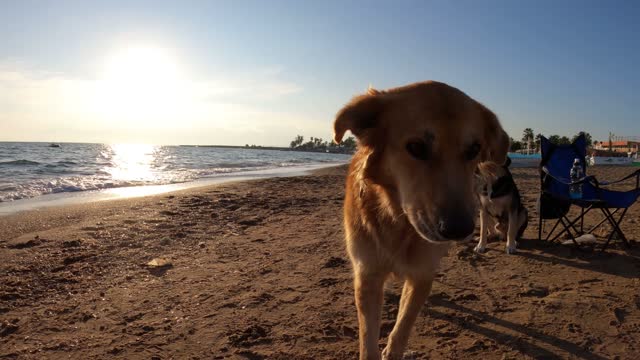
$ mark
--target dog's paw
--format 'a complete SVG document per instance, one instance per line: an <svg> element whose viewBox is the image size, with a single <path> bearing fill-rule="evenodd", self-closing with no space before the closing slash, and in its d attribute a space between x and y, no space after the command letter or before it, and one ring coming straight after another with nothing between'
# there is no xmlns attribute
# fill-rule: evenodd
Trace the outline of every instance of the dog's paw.
<svg viewBox="0 0 640 360"><path fill-rule="evenodd" d="M517 251L517 243L511 246L507 245L505 249L507 254L515 254Z"/></svg>
<svg viewBox="0 0 640 360"><path fill-rule="evenodd" d="M486 250L486 246L478 244L474 247L474 251L477 253L484 253Z"/></svg>
<svg viewBox="0 0 640 360"><path fill-rule="evenodd" d="M385 348L382 353L381 359L384 360L402 360L403 358L403 354L393 354L387 349L389 348Z"/></svg>

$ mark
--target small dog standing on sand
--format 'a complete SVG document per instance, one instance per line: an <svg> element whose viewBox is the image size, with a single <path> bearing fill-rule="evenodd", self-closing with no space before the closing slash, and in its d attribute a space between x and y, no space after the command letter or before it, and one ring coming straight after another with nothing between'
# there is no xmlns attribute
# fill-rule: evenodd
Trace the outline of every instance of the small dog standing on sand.
<svg viewBox="0 0 640 360"><path fill-rule="evenodd" d="M480 214L480 236L475 251L481 253L485 251L488 236L497 236L506 239L506 254L512 254L516 252L517 242L521 237L528 224L528 212L521 202L521 197L509 168L511 161L508 157L504 165L488 162L479 164L477 169L481 187L479 195L481 207Z"/></svg>
<svg viewBox="0 0 640 360"><path fill-rule="evenodd" d="M380 359L379 340L384 283L391 274L405 281L397 319L382 355L386 359L401 359L415 320L430 291L438 263L447 252L449 241L468 239L474 233L477 204L475 169L483 161L504 162L509 145L509 138L492 112L456 88L437 82L423 82L385 91L369 90L366 94L356 97L339 112L334 123L334 140L339 143L348 129L358 138L358 149L351 162L347 178L344 217L347 250L353 266L355 297L358 314L360 359Z"/></svg>

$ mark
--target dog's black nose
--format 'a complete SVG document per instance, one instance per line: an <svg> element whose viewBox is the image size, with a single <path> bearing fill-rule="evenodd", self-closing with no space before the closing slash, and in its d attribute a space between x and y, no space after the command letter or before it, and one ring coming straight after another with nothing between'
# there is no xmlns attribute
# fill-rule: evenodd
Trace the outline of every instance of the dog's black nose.
<svg viewBox="0 0 640 360"><path fill-rule="evenodd" d="M463 240L473 233L475 226L473 217L460 214L451 214L448 216L441 216L438 225L438 230L441 236L450 240Z"/></svg>

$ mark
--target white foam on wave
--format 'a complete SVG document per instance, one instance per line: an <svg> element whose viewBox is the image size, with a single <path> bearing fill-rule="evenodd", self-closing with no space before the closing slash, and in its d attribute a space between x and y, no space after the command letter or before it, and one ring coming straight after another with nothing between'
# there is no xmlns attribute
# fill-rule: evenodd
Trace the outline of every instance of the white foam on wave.
<svg viewBox="0 0 640 360"><path fill-rule="evenodd" d="M130 146L95 144L67 144L53 151L44 144L38 143L0 143L0 202L9 202L53 194L73 193L139 186L148 186L176 184L252 172L270 171L274 169L286 169L315 164L327 164L334 162L347 161L349 157L344 155L270 150L204 147L148 146Z"/></svg>
<svg viewBox="0 0 640 360"><path fill-rule="evenodd" d="M320 164L315 164L293 167L271 168L261 170L227 173L215 177L199 178L191 181L172 184L140 186L110 187L88 191L60 192L56 193L50 192L45 195L21 199L16 201L0 202L0 216L28 210L54 206L60 206L83 203L136 197L161 194L186 189L228 182L265 178L297 176L304 175L311 171L316 169L344 164L344 162L328 162Z"/></svg>

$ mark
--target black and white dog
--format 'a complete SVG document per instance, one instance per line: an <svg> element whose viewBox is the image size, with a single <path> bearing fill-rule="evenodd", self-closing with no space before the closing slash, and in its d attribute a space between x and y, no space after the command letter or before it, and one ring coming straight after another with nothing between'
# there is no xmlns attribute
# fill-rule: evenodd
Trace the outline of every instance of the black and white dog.
<svg viewBox="0 0 640 360"><path fill-rule="evenodd" d="M500 165L489 162L479 164L477 171L479 182L480 216L480 236L475 251L481 253L486 250L488 236L496 236L500 238L506 238L506 253L511 254L516 253L517 242L521 237L528 224L528 213L521 201L521 197L509 168L511 161L508 157L504 165Z"/></svg>

